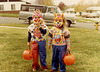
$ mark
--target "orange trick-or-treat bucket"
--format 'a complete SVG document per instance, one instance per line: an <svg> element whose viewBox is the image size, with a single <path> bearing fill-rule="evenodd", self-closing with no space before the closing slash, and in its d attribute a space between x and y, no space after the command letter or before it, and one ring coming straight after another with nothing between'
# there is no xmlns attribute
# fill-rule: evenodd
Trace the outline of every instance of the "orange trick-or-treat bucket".
<svg viewBox="0 0 100 72"><path fill-rule="evenodd" d="M63 61L64 59L64 63L67 65L71 65L74 64L75 60L75 56L72 54L69 53L65 55Z"/></svg>
<svg viewBox="0 0 100 72"><path fill-rule="evenodd" d="M32 51L28 49L26 50L24 50L23 54L23 58L27 60L31 60L33 57Z"/></svg>

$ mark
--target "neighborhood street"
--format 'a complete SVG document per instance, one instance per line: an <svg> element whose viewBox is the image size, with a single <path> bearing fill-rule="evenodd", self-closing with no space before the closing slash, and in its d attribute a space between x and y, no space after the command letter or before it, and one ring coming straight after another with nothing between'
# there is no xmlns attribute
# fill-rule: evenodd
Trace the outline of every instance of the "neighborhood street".
<svg viewBox="0 0 100 72"><path fill-rule="evenodd" d="M19 18L11 17L0 17L0 24L12 23L19 24L24 24L27 23L23 21L25 20L19 20Z"/></svg>
<svg viewBox="0 0 100 72"><path fill-rule="evenodd" d="M71 27L76 28L84 28L91 29L95 29L95 25L94 27L95 23L85 23L77 22L76 24L72 25L71 26ZM98 28L100 31L100 26Z"/></svg>
<svg viewBox="0 0 100 72"><path fill-rule="evenodd" d="M0 24L12 23L19 24L28 24L28 22L26 22L23 20L19 20L19 18L7 17L0 17ZM95 29L95 28L94 24L96 23L86 23L76 22L76 24L72 24L71 27L76 28L84 28L91 29ZM98 28L100 31L100 26ZM93 18L92 17L92 19L93 19ZM96 20L97 20L97 19L96 18Z"/></svg>

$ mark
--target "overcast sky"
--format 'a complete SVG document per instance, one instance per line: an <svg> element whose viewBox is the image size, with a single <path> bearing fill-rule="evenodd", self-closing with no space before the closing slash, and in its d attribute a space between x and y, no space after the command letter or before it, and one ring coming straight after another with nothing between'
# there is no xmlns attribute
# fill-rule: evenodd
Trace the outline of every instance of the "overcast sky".
<svg viewBox="0 0 100 72"><path fill-rule="evenodd" d="M57 6L60 2L63 2L67 5L77 4L80 0L54 0L54 2Z"/></svg>
<svg viewBox="0 0 100 72"><path fill-rule="evenodd" d="M80 2L80 0L54 0L54 2L57 6L60 2L63 2L67 5L71 5L76 4ZM94 3L97 3L97 0L90 0L85 0L86 3L91 3L91 1Z"/></svg>
<svg viewBox="0 0 100 72"><path fill-rule="evenodd" d="M67 5L71 5L76 4L81 0L54 0L55 5L57 5L61 2L65 3ZM93 1L93 3L97 3L97 0L86 0L87 3L90 3L90 1ZM32 2L33 1L34 2L36 0L23 0L26 1Z"/></svg>

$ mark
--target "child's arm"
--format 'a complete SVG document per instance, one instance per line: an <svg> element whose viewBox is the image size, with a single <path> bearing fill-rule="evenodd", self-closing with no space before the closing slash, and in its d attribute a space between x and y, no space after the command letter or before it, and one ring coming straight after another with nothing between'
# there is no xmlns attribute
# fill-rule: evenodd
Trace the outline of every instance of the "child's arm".
<svg viewBox="0 0 100 72"><path fill-rule="evenodd" d="M31 34L32 33L28 32L28 39L27 46L30 47L30 46Z"/></svg>
<svg viewBox="0 0 100 72"><path fill-rule="evenodd" d="M66 35L68 36L65 36L65 38L67 46L67 50L70 51L70 38L69 40L70 35Z"/></svg>
<svg viewBox="0 0 100 72"><path fill-rule="evenodd" d="M50 46L52 41L52 34L50 33L47 35L49 36L48 43L48 47L50 50Z"/></svg>
<svg viewBox="0 0 100 72"><path fill-rule="evenodd" d="M41 28L39 28L42 34L45 35L47 31L47 30L40 27Z"/></svg>

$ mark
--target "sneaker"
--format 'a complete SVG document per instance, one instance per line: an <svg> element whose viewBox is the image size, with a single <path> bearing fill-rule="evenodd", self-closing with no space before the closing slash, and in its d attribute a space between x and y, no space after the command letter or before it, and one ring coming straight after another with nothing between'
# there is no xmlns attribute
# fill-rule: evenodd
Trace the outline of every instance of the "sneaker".
<svg viewBox="0 0 100 72"><path fill-rule="evenodd" d="M48 69L48 66L42 66L42 69Z"/></svg>
<svg viewBox="0 0 100 72"><path fill-rule="evenodd" d="M37 70L33 68L33 72L37 71Z"/></svg>
<svg viewBox="0 0 100 72"><path fill-rule="evenodd" d="M47 69L43 69L43 71L47 72L49 70Z"/></svg>
<svg viewBox="0 0 100 72"><path fill-rule="evenodd" d="M56 70L51 69L50 72L54 72Z"/></svg>
<svg viewBox="0 0 100 72"><path fill-rule="evenodd" d="M45 66L44 69L48 69L48 66Z"/></svg>
<svg viewBox="0 0 100 72"><path fill-rule="evenodd" d="M37 70L41 67L39 66L37 66L36 69Z"/></svg>
<svg viewBox="0 0 100 72"><path fill-rule="evenodd" d="M48 70L48 66L42 66L43 71L47 71Z"/></svg>
<svg viewBox="0 0 100 72"><path fill-rule="evenodd" d="M44 66L42 66L42 69L44 69Z"/></svg>
<svg viewBox="0 0 100 72"><path fill-rule="evenodd" d="M55 70L51 69L50 72L54 72L59 70Z"/></svg>

